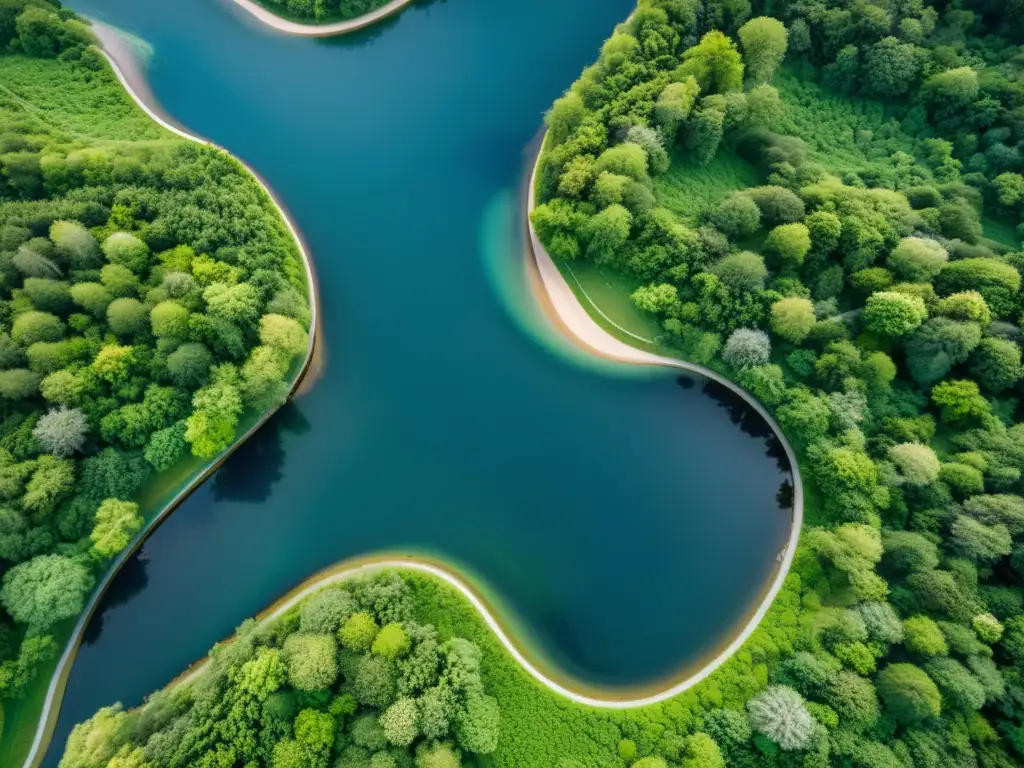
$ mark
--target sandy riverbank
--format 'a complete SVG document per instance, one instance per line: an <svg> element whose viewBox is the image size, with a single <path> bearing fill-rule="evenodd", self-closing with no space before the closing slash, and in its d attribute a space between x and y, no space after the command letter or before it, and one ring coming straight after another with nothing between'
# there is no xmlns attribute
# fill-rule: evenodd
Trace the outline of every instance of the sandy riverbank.
<svg viewBox="0 0 1024 768"><path fill-rule="evenodd" d="M673 696L697 684L721 666L750 636L764 617L782 586L792 564L803 523L804 511L804 496L801 474L795 453L771 414L757 399L726 377L703 366L656 354L630 346L607 332L592 318L581 304L541 242L529 218L536 204L535 189L543 142L538 140L536 154L523 196L527 248L526 265L538 304L547 315L552 324L566 339L587 351L613 361L637 365L668 367L694 373L726 387L745 401L769 424L783 447L793 475L794 493L790 534L770 583L766 587L757 608L746 615L736 634L720 645L695 672L682 674L661 694L653 698L658 701Z"/></svg>

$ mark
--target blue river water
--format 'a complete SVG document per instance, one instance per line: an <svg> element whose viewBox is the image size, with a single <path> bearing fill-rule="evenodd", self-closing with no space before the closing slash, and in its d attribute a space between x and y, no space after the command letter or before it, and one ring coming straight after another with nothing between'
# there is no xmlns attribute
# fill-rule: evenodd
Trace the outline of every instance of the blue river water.
<svg viewBox="0 0 1024 768"><path fill-rule="evenodd" d="M290 38L260 27L225 0L71 0L76 10L131 32L152 45L149 84L166 111L190 130L218 142L256 168L288 207L314 254L321 293L327 368L314 389L282 412L156 532L139 557L120 574L74 665L48 765L56 762L70 727L115 700L131 706L175 676L242 621L321 568L346 558L383 550L432 554L463 567L515 615L545 657L575 678L610 687L644 684L671 673L721 644L757 603L787 537L790 515L776 500L787 474L767 446L765 426L733 402L671 372L587 362L535 317L523 271L522 221L516 198L545 109L597 54L601 43L632 8L633 0L452 0L417 4L394 20L354 36L325 40Z"/></svg>

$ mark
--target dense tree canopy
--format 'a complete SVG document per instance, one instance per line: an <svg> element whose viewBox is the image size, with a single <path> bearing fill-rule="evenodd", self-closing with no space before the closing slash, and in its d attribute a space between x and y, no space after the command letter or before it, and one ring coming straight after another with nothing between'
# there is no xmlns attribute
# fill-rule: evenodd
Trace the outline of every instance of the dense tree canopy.
<svg viewBox="0 0 1024 768"><path fill-rule="evenodd" d="M661 321L660 349L731 376L772 410L800 457L811 530L804 532L794 563L798 607L786 607L793 632L749 641L734 663L754 680L747 689L735 674L714 675L685 702L680 746L648 736L652 721L674 729L648 708L619 720L618 758L627 764L652 758L685 765L682 738L705 731L729 766L1005 767L1024 761L1024 600L1019 596L1024 567L1022 377L1024 160L1024 92L1019 65L1024 15L986 3L789 3L641 0L638 12L556 107L538 175L535 228L553 256L598 260L641 284L631 295L636 306ZM629 180L652 192L645 207L625 202L613 248L591 252L589 223L605 209L593 178L577 171L621 145L635 126L658 131L671 160L667 171L633 158ZM766 105L767 117L754 117L756 101ZM654 27L668 48L649 42ZM742 180L731 175L740 166L752 174Z"/></svg>
<svg viewBox="0 0 1024 768"><path fill-rule="evenodd" d="M279 403L289 375L306 349L309 311L304 270L296 245L262 187L228 155L170 136L134 107L96 48L86 24L51 0L1 0L0 5L0 54L6 71L18 75L0 99L0 477L0 574L0 701L23 696L40 663L54 655L59 624L77 616L100 574L158 510L138 504L154 473L182 463L187 454L214 457L235 440L239 418ZM83 134L69 134L60 115L33 105L42 88L48 103L72 113ZM132 754L123 754L112 765L134 765ZM23 96L15 90L32 82Z"/></svg>
<svg viewBox="0 0 1024 768"><path fill-rule="evenodd" d="M434 626L418 623L411 609L411 586L396 573L383 573L324 588L271 622L244 622L232 643L212 650L210 666L189 683L155 695L137 713L107 707L71 732L60 768L123 768L128 755L146 767L256 765L323 768L330 766L468 766L496 750L501 729L500 710L481 677L479 647L467 640L451 635L440 641ZM351 649L335 635L352 636L335 625L350 611L352 617L366 617L374 627L383 625L372 648ZM371 702L365 701L367 669L389 682L388 694ZM710 751L707 745L694 744L692 750ZM325 634L308 634L313 624Z"/></svg>

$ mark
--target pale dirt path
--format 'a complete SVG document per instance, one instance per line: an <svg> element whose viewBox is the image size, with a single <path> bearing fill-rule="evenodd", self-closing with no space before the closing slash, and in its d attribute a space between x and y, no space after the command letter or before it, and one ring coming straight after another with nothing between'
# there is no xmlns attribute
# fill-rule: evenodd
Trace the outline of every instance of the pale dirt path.
<svg viewBox="0 0 1024 768"><path fill-rule="evenodd" d="M350 20L321 24L307 24L288 20L281 17L253 0L230 0L238 6L266 25L276 30L287 34L310 37L322 37L342 35L360 30L391 16L396 14L416 0L395 0L371 12Z"/></svg>

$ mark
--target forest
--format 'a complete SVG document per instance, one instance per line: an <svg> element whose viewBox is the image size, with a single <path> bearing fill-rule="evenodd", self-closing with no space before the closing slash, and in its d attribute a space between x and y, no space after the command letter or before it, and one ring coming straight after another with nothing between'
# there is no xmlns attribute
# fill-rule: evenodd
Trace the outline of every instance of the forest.
<svg viewBox="0 0 1024 768"><path fill-rule="evenodd" d="M209 665L188 682L157 693L140 709L127 712L118 706L105 708L71 733L59 768L153 768L159 767L218 768L265 765L274 768L441 768L476 765L476 756L492 754L499 740L500 712L496 699L488 694L481 676L481 649L471 641L448 634L443 637L432 624L418 622L413 584L397 572L386 572L325 587L273 620L245 622L232 640L211 650Z"/></svg>
<svg viewBox="0 0 1024 768"><path fill-rule="evenodd" d="M1013 3L900 1L644 0L603 46L600 57L550 109L532 223L552 256L562 263L609 267L640 282L631 301L660 322L658 343L680 357L727 373L770 408L800 457L807 495L806 525L791 575L769 616L740 653L708 681L668 704L615 716L573 715L592 743L566 736L549 758L553 765L707 766L1006 767L1024 762L1024 537L1022 385L1021 209L1024 204L1024 21ZM604 723L615 722L622 736L615 756L598 746ZM709 169L750 168L755 184L731 183ZM510 729L516 716L498 693Z"/></svg>
<svg viewBox="0 0 1024 768"><path fill-rule="evenodd" d="M261 5L278 14L295 20L322 23L354 19L374 11L392 0L257 0Z"/></svg>
<svg viewBox="0 0 1024 768"><path fill-rule="evenodd" d="M246 419L282 405L306 351L310 310L305 270L297 247L267 194L241 165L223 153L171 136L130 103L82 21L48 0L4 0L0 5L0 575L0 720L23 700L43 664L51 663L110 560L123 550L159 509L139 502L147 488L184 480L180 467L204 466L235 442Z"/></svg>

